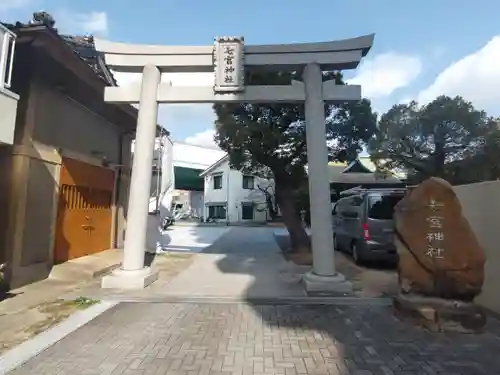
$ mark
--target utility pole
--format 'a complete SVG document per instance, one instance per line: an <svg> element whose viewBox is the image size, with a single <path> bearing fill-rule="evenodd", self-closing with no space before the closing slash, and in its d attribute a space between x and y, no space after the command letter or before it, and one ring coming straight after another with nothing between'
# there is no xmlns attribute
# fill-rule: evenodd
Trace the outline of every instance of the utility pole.
<svg viewBox="0 0 500 375"><path fill-rule="evenodd" d="M156 172L156 210L155 208L156 216L160 214L159 206L160 208L160 200L162 176L162 162L164 150L163 137L163 129L162 127L160 131L159 144L159 152L157 165Z"/></svg>

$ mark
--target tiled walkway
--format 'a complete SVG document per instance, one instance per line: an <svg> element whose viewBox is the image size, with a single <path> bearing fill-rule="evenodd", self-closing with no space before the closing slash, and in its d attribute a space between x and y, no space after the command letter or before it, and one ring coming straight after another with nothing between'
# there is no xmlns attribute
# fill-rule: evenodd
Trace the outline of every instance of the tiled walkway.
<svg viewBox="0 0 500 375"><path fill-rule="evenodd" d="M188 375L290 375L301 374L334 375L340 374L425 375L477 374L500 375L500 322L491 318L484 335L433 334L400 322L394 318L389 307L368 299L361 303L341 297L334 305L279 304L277 298L281 296L306 298L297 277L282 257L270 231L265 228L233 228L197 256L192 265L170 282L157 282L150 288L136 293L150 298L131 299L140 302L124 302L95 319L15 370L10 374L89 375L97 374ZM151 298L159 295L197 298L172 300ZM260 297L268 297L268 304L264 305Z"/></svg>
<svg viewBox="0 0 500 375"><path fill-rule="evenodd" d="M478 335L458 335L432 334L409 326L394 319L389 309L384 307L308 306L255 306L239 304L162 304L124 303L105 313L83 328L75 332L10 374L75 374L177 374L181 375L260 374L423 374L467 374L500 374L500 323L490 320L488 333Z"/></svg>

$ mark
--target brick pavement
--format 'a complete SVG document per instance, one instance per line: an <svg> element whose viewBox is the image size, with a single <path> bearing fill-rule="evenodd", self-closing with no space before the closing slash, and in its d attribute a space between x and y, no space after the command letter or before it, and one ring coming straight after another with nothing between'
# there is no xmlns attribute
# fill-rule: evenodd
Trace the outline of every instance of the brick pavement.
<svg viewBox="0 0 500 375"><path fill-rule="evenodd" d="M448 375L455 374L500 374L500 322L490 318L487 334L475 335L434 334L403 324L393 318L390 309L385 307L365 306L256 306L242 304L136 303L123 303L105 313L11 373L20 375L25 374L77 375L110 374L242 375L277 374L287 375L304 374L381 374L385 375L398 374Z"/></svg>

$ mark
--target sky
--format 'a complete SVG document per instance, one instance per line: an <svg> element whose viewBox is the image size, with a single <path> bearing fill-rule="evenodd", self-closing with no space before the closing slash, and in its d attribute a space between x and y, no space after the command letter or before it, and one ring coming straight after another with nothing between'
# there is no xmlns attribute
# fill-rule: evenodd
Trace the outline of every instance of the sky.
<svg viewBox="0 0 500 375"><path fill-rule="evenodd" d="M375 41L371 51L355 71L343 72L349 83L362 85L363 96L370 98L374 109L381 114L395 104L416 100L422 105L442 94L453 96L460 95L491 115L500 116L500 1L496 0L433 0L408 1L394 0L246 0L211 0L144 0L140 2L128 0L0 0L0 20L8 22L18 21L27 22L34 11L44 10L52 14L61 33L92 34L96 37L118 42L173 45L211 45L215 36L244 36L246 44L269 44L328 41L375 33ZM172 139L213 147L214 116L210 105L195 104L191 105L160 105L159 122L172 133ZM163 75L162 80L171 80L173 85L213 85L212 77L206 74ZM141 77L117 72L116 77L120 85L126 86Z"/></svg>

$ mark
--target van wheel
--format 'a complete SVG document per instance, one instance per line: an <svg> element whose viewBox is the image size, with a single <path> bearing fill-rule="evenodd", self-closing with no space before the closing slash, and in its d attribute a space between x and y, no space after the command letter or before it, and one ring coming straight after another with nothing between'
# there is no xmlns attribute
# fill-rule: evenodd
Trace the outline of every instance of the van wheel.
<svg viewBox="0 0 500 375"><path fill-rule="evenodd" d="M359 253L358 250L358 248L355 242L354 241L351 245L351 254L354 261L357 265L361 265L363 263Z"/></svg>

